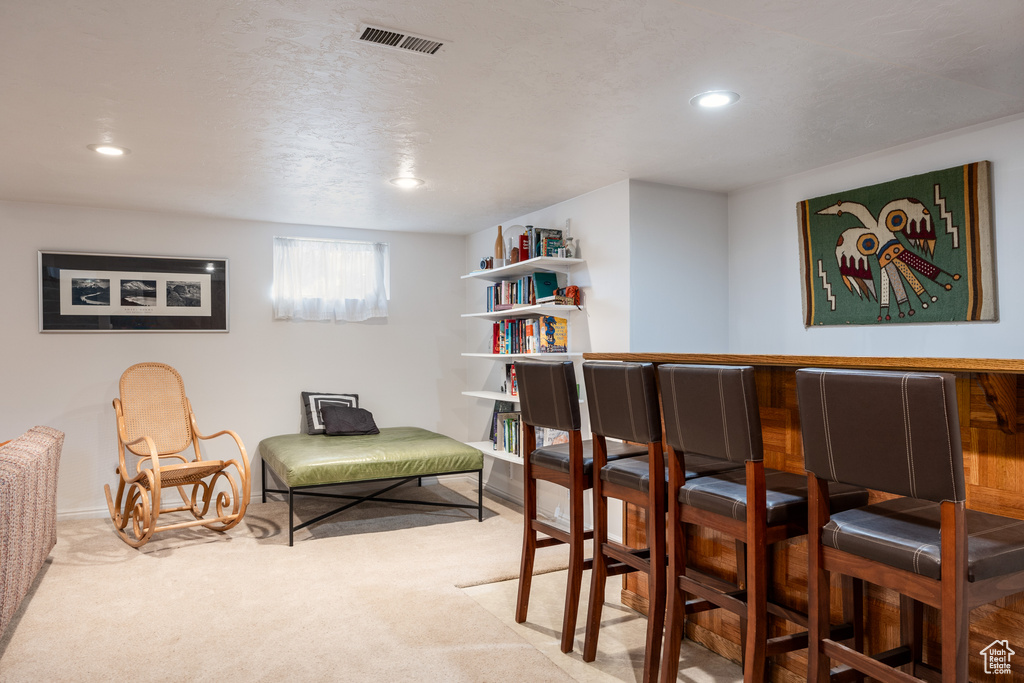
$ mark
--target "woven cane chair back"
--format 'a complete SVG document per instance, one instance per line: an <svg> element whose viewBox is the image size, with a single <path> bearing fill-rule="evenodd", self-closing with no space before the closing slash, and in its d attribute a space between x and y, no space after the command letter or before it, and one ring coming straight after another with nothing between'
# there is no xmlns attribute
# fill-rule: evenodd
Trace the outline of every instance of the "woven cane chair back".
<svg viewBox="0 0 1024 683"><path fill-rule="evenodd" d="M141 363L132 366L125 371L120 380L120 397L124 418L125 431L129 442L148 435L154 442L159 456L178 454L192 443L192 436L188 405L182 380L178 372L168 365L157 363ZM137 455L149 455L144 442L128 448Z"/></svg>

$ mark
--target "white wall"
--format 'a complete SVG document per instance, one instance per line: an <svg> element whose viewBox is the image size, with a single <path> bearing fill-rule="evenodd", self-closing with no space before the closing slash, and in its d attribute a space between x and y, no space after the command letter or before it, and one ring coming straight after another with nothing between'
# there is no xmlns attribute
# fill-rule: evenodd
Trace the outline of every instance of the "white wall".
<svg viewBox="0 0 1024 683"><path fill-rule="evenodd" d="M506 239L511 235L506 229L516 225L565 229L565 220L570 219L571 236L578 238L581 256L587 263L572 272L572 282L583 289L585 300L584 312L571 317L570 346L572 351L629 351L629 293L629 181L623 181L529 214L511 219L502 224ZM522 500L523 483L521 465L486 459L485 481L488 489L517 502ZM501 381L500 364L486 359L467 359L466 388L496 390ZM481 257L492 254L497 230L496 225L469 236L466 243L466 272L477 269ZM474 439L486 439L493 403L466 397L469 428ZM554 518L556 511L564 515L567 498L563 489L541 482L539 501L540 515ZM476 352L489 352L490 322L470 319L467 323L467 349ZM484 282L469 280L466 287L466 312L484 310ZM583 405L584 434L589 433L589 420ZM614 512L611 516L615 523L621 515ZM618 538L617 526L610 531Z"/></svg>
<svg viewBox="0 0 1024 683"><path fill-rule="evenodd" d="M929 139L730 194L728 202L729 230L729 351L735 353L769 353L884 356L923 356L1021 358L1024 338L1024 270L1019 267L1017 257L1024 253L1024 191L1024 118L1018 117ZM938 325L912 325L848 326L805 329L802 321L798 229L795 206L799 200L981 160L991 160L999 322Z"/></svg>
<svg viewBox="0 0 1024 683"><path fill-rule="evenodd" d="M0 373L0 440L16 437L34 424L46 424L67 432L59 478L58 509L63 516L104 512L103 484L115 482L116 443L112 404L121 372L135 362L154 360L172 364L181 374L203 432L231 428L239 433L255 466L253 490L259 491L257 444L263 437L299 431L301 390L357 392L380 426L416 425L465 439L468 430L460 393L465 385L461 352L466 343L460 319L465 290L457 275L464 270L464 238L457 236L378 232L198 218L167 214L0 202L0 304L3 314ZM37 254L37 249L229 258L230 333L132 333L40 334L37 330ZM340 323L273 321L269 295L272 279L272 238L277 235L390 241L392 262L391 313L386 322ZM219 438L209 450L215 458L229 453Z"/></svg>
<svg viewBox="0 0 1024 683"><path fill-rule="evenodd" d="M665 352L722 353L728 346L728 294L729 282L727 198L725 194L631 180L629 194L630 296L630 352Z"/></svg>

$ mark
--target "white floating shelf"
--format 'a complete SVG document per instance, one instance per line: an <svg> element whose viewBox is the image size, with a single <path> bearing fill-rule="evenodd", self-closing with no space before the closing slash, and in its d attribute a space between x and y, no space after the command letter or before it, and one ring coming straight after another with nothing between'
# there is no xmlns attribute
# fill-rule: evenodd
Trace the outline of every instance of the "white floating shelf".
<svg viewBox="0 0 1024 683"><path fill-rule="evenodd" d="M500 392L492 391L464 391L461 395L482 399L498 401L506 401L516 403L520 402L519 396L512 396ZM584 399L580 397L579 402L584 404Z"/></svg>
<svg viewBox="0 0 1024 683"><path fill-rule="evenodd" d="M502 450L494 450L492 441L483 441L481 442L465 442L470 446L479 450L486 456L516 464L522 464L523 461L521 457Z"/></svg>
<svg viewBox="0 0 1024 683"><path fill-rule="evenodd" d="M496 320L514 318L527 318L539 315L553 315L563 317L583 309L573 305L550 304L549 303L525 306L517 306L513 308L499 311L490 311L475 313L461 314L465 318L482 318Z"/></svg>
<svg viewBox="0 0 1024 683"><path fill-rule="evenodd" d="M565 359L574 356L582 356L582 353L533 353L511 354L477 353L462 353L462 357L470 357L489 358L495 360L539 359Z"/></svg>
<svg viewBox="0 0 1024 683"><path fill-rule="evenodd" d="M503 401L516 403L520 400L518 396L514 396L500 392L494 391L466 391L462 392L463 395L478 398L497 401Z"/></svg>
<svg viewBox="0 0 1024 683"><path fill-rule="evenodd" d="M566 273L576 266L585 263L585 259L571 258L545 257L535 257L530 259L498 268L474 271L461 277L464 279L483 279L497 282L508 279L514 279L523 275L530 275L536 272L550 271Z"/></svg>

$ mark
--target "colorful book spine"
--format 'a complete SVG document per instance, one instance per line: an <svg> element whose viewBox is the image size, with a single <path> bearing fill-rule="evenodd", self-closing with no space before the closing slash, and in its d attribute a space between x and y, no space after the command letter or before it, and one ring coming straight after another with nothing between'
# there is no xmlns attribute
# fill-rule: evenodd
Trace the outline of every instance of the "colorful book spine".
<svg viewBox="0 0 1024 683"><path fill-rule="evenodd" d="M545 353L563 353L567 352L568 335L568 327L566 319L553 316L545 316L540 319L540 352Z"/></svg>

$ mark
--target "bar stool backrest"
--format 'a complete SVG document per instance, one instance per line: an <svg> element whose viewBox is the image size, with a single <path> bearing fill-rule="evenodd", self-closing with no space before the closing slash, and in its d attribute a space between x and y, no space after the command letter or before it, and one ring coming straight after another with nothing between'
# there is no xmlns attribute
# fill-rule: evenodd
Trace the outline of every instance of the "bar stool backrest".
<svg viewBox="0 0 1024 683"><path fill-rule="evenodd" d="M566 431L577 431L581 429L581 420L577 387L573 361L555 362L527 360L515 362L515 368L520 400L521 418L525 423L535 426Z"/></svg>
<svg viewBox="0 0 1024 683"><path fill-rule="evenodd" d="M665 364L658 367L665 420L666 443L677 452L709 456L734 462L763 459L763 444L753 367L747 366L726 366Z"/></svg>
<svg viewBox="0 0 1024 683"><path fill-rule="evenodd" d="M796 374L805 467L819 478L936 502L965 500L963 461L954 375L946 373L914 373L882 371L811 369L799 369Z"/></svg>
<svg viewBox="0 0 1024 683"><path fill-rule="evenodd" d="M660 412L653 363L606 362L584 362L583 368L592 433L636 443L649 444L661 440Z"/></svg>

